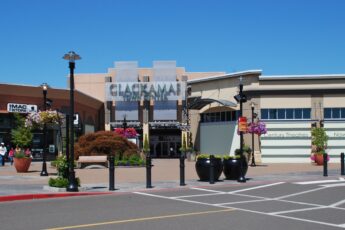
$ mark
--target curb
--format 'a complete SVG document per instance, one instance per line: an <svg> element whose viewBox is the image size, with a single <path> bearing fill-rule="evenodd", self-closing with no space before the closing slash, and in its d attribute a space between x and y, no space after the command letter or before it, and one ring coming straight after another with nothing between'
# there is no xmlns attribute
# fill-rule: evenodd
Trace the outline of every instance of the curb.
<svg viewBox="0 0 345 230"><path fill-rule="evenodd" d="M48 193L28 194L20 194L16 195L0 196L0 202L15 201L20 200L24 200L43 199L55 198L70 197L80 196L99 195L103 195L114 194L111 192L78 192L74 193Z"/></svg>

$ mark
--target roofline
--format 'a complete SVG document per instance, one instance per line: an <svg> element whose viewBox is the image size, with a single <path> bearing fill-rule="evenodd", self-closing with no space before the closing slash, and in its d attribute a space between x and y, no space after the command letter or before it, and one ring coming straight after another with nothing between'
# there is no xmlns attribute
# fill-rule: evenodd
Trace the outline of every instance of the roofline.
<svg viewBox="0 0 345 230"><path fill-rule="evenodd" d="M42 86L38 85L21 84L11 83L3 82L0 82L0 85L18 86L29 87L38 88L42 88ZM70 90L66 88L62 88L52 87L52 86L48 84L48 89L50 88L60 90Z"/></svg>
<svg viewBox="0 0 345 230"><path fill-rule="evenodd" d="M282 80L308 80L327 79L345 79L345 74L322 74L320 75L279 75L263 76L259 76L259 81L268 81L268 80L272 81L277 80L277 81Z"/></svg>
<svg viewBox="0 0 345 230"><path fill-rule="evenodd" d="M203 78L195 79L188 80L187 83L191 84L196 83L209 81L218 80L229 78L231 78L238 77L243 75L254 74L261 75L262 71L263 70L245 70L247 71L242 71L238 72L230 73L223 75L212 76Z"/></svg>

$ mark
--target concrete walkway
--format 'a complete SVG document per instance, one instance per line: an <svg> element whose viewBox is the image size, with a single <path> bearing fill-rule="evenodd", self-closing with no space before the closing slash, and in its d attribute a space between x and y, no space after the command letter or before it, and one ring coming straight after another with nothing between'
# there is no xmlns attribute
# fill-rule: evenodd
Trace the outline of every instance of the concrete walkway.
<svg viewBox="0 0 345 230"><path fill-rule="evenodd" d="M5 196L23 194L32 194L53 193L53 191L44 190L43 186L48 185L48 181L50 177L56 177L56 169L50 166L50 162L47 163L48 177L40 177L42 162L32 162L28 173L17 173L14 167L7 163L4 167L0 167L0 196ZM323 167L314 165L310 164L260 164L256 167L249 167L247 174L248 183L268 181L305 180L319 178L323 178ZM179 187L179 159L153 159L152 178L152 184L155 189L174 188ZM146 167L117 167L115 171L115 184L116 192L125 192L146 189ZM103 192L108 191L109 179L109 169L76 169L76 176L80 178L83 190L89 192ZM191 162L185 161L185 178L187 186L208 186L209 182L203 182L199 181L195 169L195 162ZM328 165L329 171L329 177L340 177L340 164L333 163ZM217 185L226 184L239 184L235 181L231 181L223 180L224 176L222 175Z"/></svg>

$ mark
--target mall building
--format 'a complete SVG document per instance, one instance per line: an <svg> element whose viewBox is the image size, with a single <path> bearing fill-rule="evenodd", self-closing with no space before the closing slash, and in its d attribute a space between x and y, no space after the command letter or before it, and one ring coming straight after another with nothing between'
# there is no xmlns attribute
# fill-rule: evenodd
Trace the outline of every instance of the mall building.
<svg viewBox="0 0 345 230"><path fill-rule="evenodd" d="M15 126L15 120L14 113L18 113L25 116L30 112L36 112L43 109L43 91L41 86L31 86L0 83L0 142L4 142L6 145L11 146L11 131ZM94 131L104 130L104 102L96 99L81 92L75 91L75 110L76 118L74 122L76 137ZM47 146L48 150L47 160L54 159L58 153L62 152L65 147L64 141L66 132L66 124L64 119L62 126L54 125L48 125L47 130ZM57 110L63 114L69 114L70 91L65 89L47 88L47 109ZM34 159L38 160L42 158L44 142L43 130L34 130L33 142L31 148Z"/></svg>
<svg viewBox="0 0 345 230"><path fill-rule="evenodd" d="M125 121L127 126L136 128L140 135L141 143L144 135L148 135L151 148L151 152L154 157L179 157L182 135L190 139L186 141L199 153L221 154L226 155L233 154L235 149L239 148L240 137L237 133L237 122L239 106L233 96L238 95L240 80L243 85L243 91L247 98L247 102L243 104L243 114L251 122L253 106L257 118L266 123L268 133L259 137L255 135L254 145L256 160L264 162L310 162L311 144L311 127L323 125L326 129L329 137L328 152L331 156L331 160L338 161L339 154L345 151L345 75L336 74L316 75L264 76L261 70L250 70L233 73L217 72L186 72L183 67L177 67L175 61L154 61L152 68L139 68L137 62L115 62L115 66L111 68L105 73L75 74L75 86L77 90L98 100L104 102L104 115L105 129L110 130L122 126ZM244 134L245 144L251 146L251 134Z"/></svg>

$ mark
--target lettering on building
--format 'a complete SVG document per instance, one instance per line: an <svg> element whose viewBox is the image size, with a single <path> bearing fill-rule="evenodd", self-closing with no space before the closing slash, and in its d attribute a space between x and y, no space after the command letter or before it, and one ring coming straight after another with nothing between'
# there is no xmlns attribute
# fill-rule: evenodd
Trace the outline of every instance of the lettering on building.
<svg viewBox="0 0 345 230"><path fill-rule="evenodd" d="M17 113L24 113L37 112L37 105L18 104L16 103L8 103L7 106L7 110L8 112Z"/></svg>
<svg viewBox="0 0 345 230"><path fill-rule="evenodd" d="M106 83L105 87L106 97L106 101L136 101L145 100L166 101L177 100L185 98L185 82L168 81L170 82L163 81L165 82L128 82Z"/></svg>

